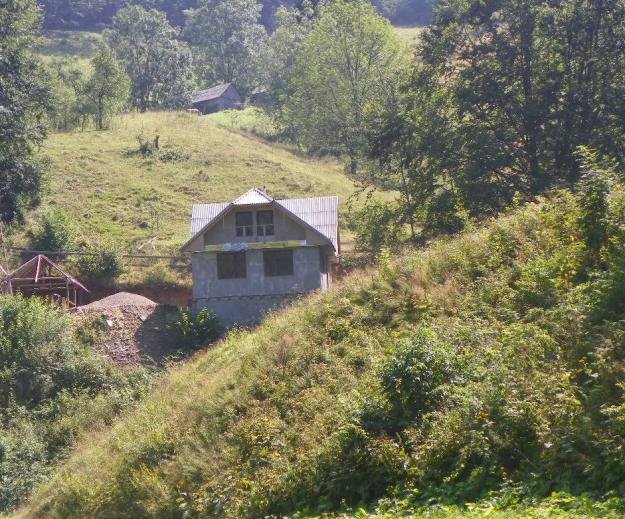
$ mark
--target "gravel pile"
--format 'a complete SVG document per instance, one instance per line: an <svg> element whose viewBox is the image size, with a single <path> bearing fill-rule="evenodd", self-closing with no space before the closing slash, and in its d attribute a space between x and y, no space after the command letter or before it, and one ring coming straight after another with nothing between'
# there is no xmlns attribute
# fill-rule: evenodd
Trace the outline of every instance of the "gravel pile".
<svg viewBox="0 0 625 519"><path fill-rule="evenodd" d="M126 292L120 292L104 298L81 307L82 310L102 309L113 308L121 306L144 307L142 306L150 307L157 306L157 303L143 296Z"/></svg>
<svg viewBox="0 0 625 519"><path fill-rule="evenodd" d="M170 325L179 318L178 308L174 306L160 305L143 296L125 292L115 294L78 308L77 317L95 317L101 320L104 325L105 331L95 345L98 350L120 364L131 366L139 365L146 358L158 363L171 353L175 343L170 331Z"/></svg>

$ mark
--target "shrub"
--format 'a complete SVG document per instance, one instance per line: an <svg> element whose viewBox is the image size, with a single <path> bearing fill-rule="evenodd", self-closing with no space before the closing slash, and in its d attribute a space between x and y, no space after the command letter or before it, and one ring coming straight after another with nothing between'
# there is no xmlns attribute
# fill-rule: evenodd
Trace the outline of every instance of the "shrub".
<svg viewBox="0 0 625 519"><path fill-rule="evenodd" d="M156 263L144 271L141 282L142 284L150 286L174 286L180 283L179 279L168 265L163 263Z"/></svg>
<svg viewBox="0 0 625 519"><path fill-rule="evenodd" d="M182 349L195 349L214 341L223 333L224 328L216 313L212 309L205 308L194 314L189 311L183 311L179 320L173 324L173 329L177 337L178 343Z"/></svg>
<svg viewBox="0 0 625 519"><path fill-rule="evenodd" d="M41 217L38 228L28 233L31 249L41 251L70 251L74 248L77 232L77 227L68 213L61 209L54 209L44 212Z"/></svg>
<svg viewBox="0 0 625 519"><path fill-rule="evenodd" d="M139 368L128 371L117 368L111 360L98 354L90 345L81 340L93 334L82 330L83 324L90 328L93 324L74 321L68 312L57 306L51 306L37 298L26 299L20 296L1 296L0 301L0 512L14 508L31 493L33 488L48 478L55 462L66 454L67 449L81 432L88 428L111 422L116 413L144 394L153 378L146 370Z"/></svg>
<svg viewBox="0 0 625 519"><path fill-rule="evenodd" d="M113 283L124 271L122 260L118 252L112 249L98 248L93 250L88 254L79 256L73 260L74 269L78 272L79 276L89 282L104 285Z"/></svg>
<svg viewBox="0 0 625 519"><path fill-rule="evenodd" d="M106 386L112 377L112 363L76 341L71 318L66 312L59 308L48 305L38 298L26 299L18 296L14 297L5 296L0 298L0 406L7 407L10 402L31 407L36 405L45 399L53 397L62 389L78 389L99 390Z"/></svg>
<svg viewBox="0 0 625 519"><path fill-rule="evenodd" d="M368 251L375 252L386 246L393 246L405 241L407 237L404 228L398 205L373 201L361 209L353 211L349 214L349 226L354 230L355 236L355 249L362 251Z"/></svg>

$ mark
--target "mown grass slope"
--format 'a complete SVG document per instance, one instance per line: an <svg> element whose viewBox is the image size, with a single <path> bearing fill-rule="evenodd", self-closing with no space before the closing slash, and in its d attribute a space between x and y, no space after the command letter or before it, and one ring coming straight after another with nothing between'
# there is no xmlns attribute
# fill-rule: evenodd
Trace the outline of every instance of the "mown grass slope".
<svg viewBox="0 0 625 519"><path fill-rule="evenodd" d="M342 167L336 161L312 159L233 128L224 128L209 116L200 117L182 112L158 112L141 114L129 114L116 118L110 131L80 131L52 134L45 143L44 154L50 161L48 189L40 211L54 205L68 210L80 224L82 233L89 238L113 240L125 251L135 250L149 239L156 237L157 250L174 252L187 238L192 204L229 201L252 187L266 186L273 197L300 197L335 194L343 204L356 188L344 174ZM159 153L145 156L139 152L139 138L151 143L159 135Z"/></svg>
<svg viewBox="0 0 625 519"><path fill-rule="evenodd" d="M578 197L564 191L454 239L438 241L423 251L384 252L376 270L354 274L343 283L271 317L255 331L232 331L225 340L170 373L154 392L106 433L85 437L74 454L36 494L23 517L305 517L344 511L347 517L450 517L491 515L495 517L619 517L624 513L625 461L622 450L625 418L625 261L625 192L617 186L607 195Z"/></svg>

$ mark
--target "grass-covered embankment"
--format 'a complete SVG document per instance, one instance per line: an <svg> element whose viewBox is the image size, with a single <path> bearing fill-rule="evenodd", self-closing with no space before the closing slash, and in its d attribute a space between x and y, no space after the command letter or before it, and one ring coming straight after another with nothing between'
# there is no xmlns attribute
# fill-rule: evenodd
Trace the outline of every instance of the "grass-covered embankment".
<svg viewBox="0 0 625 519"><path fill-rule="evenodd" d="M492 517L615 516L623 514L625 421L625 325L621 319L625 310L625 194L618 184L608 194L591 182L579 198L565 191L452 239L438 241L423 251L381 254L377 270L353 275L343 284L268 319L257 331L233 331L223 342L170 373L148 397L107 432L89 435L50 481L40 488L23 517L224 517L305 516L364 507L347 514L364 518L378 507L379 516L477 517L492 513ZM466 502L482 502L469 513Z"/></svg>

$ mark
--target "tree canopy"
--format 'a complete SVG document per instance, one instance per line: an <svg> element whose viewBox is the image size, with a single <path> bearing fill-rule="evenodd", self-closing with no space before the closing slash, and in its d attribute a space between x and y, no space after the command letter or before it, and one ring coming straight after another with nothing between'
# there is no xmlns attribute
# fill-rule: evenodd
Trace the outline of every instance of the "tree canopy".
<svg viewBox="0 0 625 519"><path fill-rule="evenodd" d="M575 151L581 145L588 145L600 152L623 159L623 138L625 127L625 82L620 72L624 67L625 3L621 0L580 2L576 0L558 0L547 4L538 0L495 0L477 1L445 0L436 11L433 24L424 33L418 53L417 63L402 88L402 95L373 116L370 122L369 152L376 165L377 184L390 182L403 188L404 209L411 219L420 219L424 229L453 231L462 225L456 218L448 219L449 214L479 215L496 211L510 204L515 197L528 198L554 185L576 181L580 173Z"/></svg>
<svg viewBox="0 0 625 519"><path fill-rule="evenodd" d="M401 46L389 22L378 15L369 3L362 1L350 3L339 0L324 8L320 17L303 43L290 77L290 93L285 102L285 121L304 146L313 151L322 151L350 157L350 172L355 173L358 155L364 143L363 136L365 113L370 106L381 102L393 88L388 88L396 81Z"/></svg>
<svg viewBox="0 0 625 519"><path fill-rule="evenodd" d="M198 76L209 85L216 83L235 83L238 89L244 94L258 85L259 72L258 68L260 57L266 38L266 31L260 21L261 4L253 0L203 0L199 8L189 12L185 34L193 48Z"/></svg>
<svg viewBox="0 0 625 519"><path fill-rule="evenodd" d="M37 5L34 0L8 0L0 4L0 219L6 223L22 217L23 209L37 202L41 183L42 167L36 157L36 150L42 143L46 135L45 123L49 96L49 87L41 65L31 52L39 29L40 19Z"/></svg>
<svg viewBox="0 0 625 519"><path fill-rule="evenodd" d="M112 19L119 10L129 5L139 5L147 9L155 8L165 13L170 23L175 26L180 27L184 25L186 19L185 11L199 7L201 3L197 0L41 0L44 16L44 27L48 29L95 30L110 26ZM394 23L402 25L425 24L429 22L434 0L375 0L374 4L381 14L387 17ZM275 27L277 10L281 7L298 7L302 2L291 0L261 0L261 21L266 28L272 31Z"/></svg>
<svg viewBox="0 0 625 519"><path fill-rule="evenodd" d="M106 39L124 65L127 73L131 80L131 100L133 105L142 111L158 107L179 107L187 104L194 87L192 71L192 59L190 50L186 44L176 39L177 31L168 22L164 13L154 9L145 9L139 6L127 6L114 16L112 29L106 32Z"/></svg>

